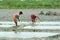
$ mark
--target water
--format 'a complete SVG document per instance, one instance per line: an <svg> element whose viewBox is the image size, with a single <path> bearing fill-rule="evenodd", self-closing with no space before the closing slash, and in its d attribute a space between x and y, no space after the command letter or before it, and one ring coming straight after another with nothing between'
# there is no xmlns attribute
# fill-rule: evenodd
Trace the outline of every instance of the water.
<svg viewBox="0 0 60 40"><path fill-rule="evenodd" d="M21 17L20 19L21 19L21 21L27 21L30 22L31 20L30 20L30 14L33 13L39 16L41 20L37 22L42 22L39 25L35 26L36 27L40 28L41 25L41 28L43 29L43 28L51 29L51 28L54 29L55 28L55 29L60 29L59 25L60 26L60 23L59 23L60 22L60 16L46 16L46 15L39 15L40 11L42 10L44 12L44 14L46 14L46 12L50 11L60 13L60 9L0 9L0 21L3 21L4 22L4 21L13 21L12 16L13 14L15 14L16 12L23 11L24 14ZM33 37L34 39L31 39L31 40L36 40L37 39L37 40L44 40L44 38L40 39L40 37L48 37L49 36L55 35L60 33L57 33L55 34L55 33L51 33L51 32L48 33L47 32L45 33L45 32L36 32L36 33L32 32L31 33L28 32L26 33L26 32L20 32L16 34L14 32L0 32L0 35L1 35L0 37L2 37L2 38L0 38L0 39L5 40L7 39L7 40L10 40L11 39L10 37L16 37L16 38L19 37L20 38L21 37L21 38L27 38L27 37L30 38ZM15 25L14 23L11 24L11 23L2 23L2 24L4 27L8 27L8 26L11 27L11 25ZM26 25L25 27L28 27L29 26L31 27L31 25L29 23L26 23L26 24L24 23ZM52 40L59 40L59 37L58 38L50 38L49 40L53 39ZM30 39L25 39L25 40L30 40ZM14 40L14 39L17 40L17 39L14 38L14 39L11 40ZM6 39L4 39L4 36ZM50 21L50 23L48 23ZM37 39L39 37L39 39ZM48 21L48 22L45 21ZM54 24L53 21L54 21ZM38 24L38 23L35 23ZM47 38L45 40L47 39L48 40ZM24 40L24 39L21 39ZM56 21L58 21L56 22ZM8 25L8 24L10 24ZM42 25L42 24L44 24ZM45 25L43 26L43 25ZM6 35L8 35L6 36ZM45 22L46 22L46 23ZM52 27L53 27L53 28ZM7 37L7 38L6 37ZM36 38L37 37L37 38ZM9 39L10 38L10 39Z"/></svg>
<svg viewBox="0 0 60 40"><path fill-rule="evenodd" d="M35 38L47 37L57 35L60 33L56 33L46 32L21 32L17 33L11 32L0 32L0 37L13 38L30 38L37 37Z"/></svg>

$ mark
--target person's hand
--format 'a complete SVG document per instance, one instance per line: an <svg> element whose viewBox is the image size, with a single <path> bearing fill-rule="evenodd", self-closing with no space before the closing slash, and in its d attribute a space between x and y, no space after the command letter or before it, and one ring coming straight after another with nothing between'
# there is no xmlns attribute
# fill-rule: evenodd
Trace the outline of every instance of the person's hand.
<svg viewBox="0 0 60 40"><path fill-rule="evenodd" d="M20 18L19 21L20 23Z"/></svg>

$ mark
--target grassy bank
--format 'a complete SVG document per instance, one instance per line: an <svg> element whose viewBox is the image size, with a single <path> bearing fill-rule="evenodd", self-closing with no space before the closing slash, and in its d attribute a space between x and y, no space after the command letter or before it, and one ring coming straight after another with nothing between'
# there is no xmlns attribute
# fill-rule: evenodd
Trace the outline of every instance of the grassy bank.
<svg viewBox="0 0 60 40"><path fill-rule="evenodd" d="M34 8L32 9L37 8L60 8L60 0L21 0L23 1L19 0L1 0L0 2L0 6L1 10L3 8Z"/></svg>

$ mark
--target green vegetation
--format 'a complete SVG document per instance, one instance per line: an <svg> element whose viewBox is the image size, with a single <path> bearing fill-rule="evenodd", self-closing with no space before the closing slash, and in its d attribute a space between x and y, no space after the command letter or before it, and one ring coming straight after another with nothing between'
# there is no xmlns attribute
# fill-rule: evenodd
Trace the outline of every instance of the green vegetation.
<svg viewBox="0 0 60 40"><path fill-rule="evenodd" d="M19 0L1 0L0 3L0 9L7 8L12 8L16 9L19 8L17 9L22 8L34 8L32 9L37 8L60 8L60 0L21 0L23 1Z"/></svg>

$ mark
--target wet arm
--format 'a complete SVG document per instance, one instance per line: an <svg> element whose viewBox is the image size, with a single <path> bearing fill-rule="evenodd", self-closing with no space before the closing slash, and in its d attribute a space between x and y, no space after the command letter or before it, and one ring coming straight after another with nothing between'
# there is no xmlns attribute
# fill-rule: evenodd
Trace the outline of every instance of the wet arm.
<svg viewBox="0 0 60 40"><path fill-rule="evenodd" d="M18 19L20 22L19 16Z"/></svg>
<svg viewBox="0 0 60 40"><path fill-rule="evenodd" d="M41 19L37 16L37 17L39 20Z"/></svg>

